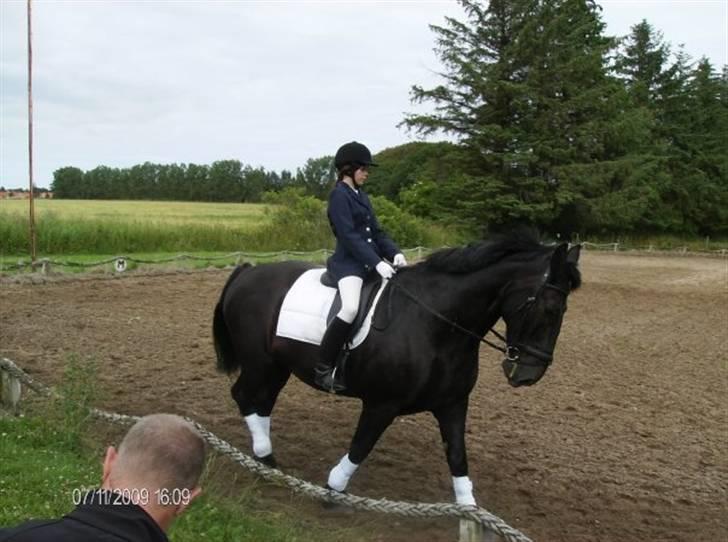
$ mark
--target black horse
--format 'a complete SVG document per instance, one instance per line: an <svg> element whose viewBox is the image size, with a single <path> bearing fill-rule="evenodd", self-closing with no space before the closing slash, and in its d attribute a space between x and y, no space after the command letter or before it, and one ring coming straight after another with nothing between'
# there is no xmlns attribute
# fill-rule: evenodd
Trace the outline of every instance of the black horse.
<svg viewBox="0 0 728 542"><path fill-rule="evenodd" d="M544 245L531 236L514 234L465 247L440 250L420 263L400 270L387 286L387 299L378 304L374 317L389 322L384 329L372 329L363 344L352 350L346 365L346 395L361 398L363 409L347 455L331 470L327 485L342 492L359 464L366 458L381 435L397 416L430 410L438 421L458 503L475 504L469 479L464 437L468 400L477 378L480 340L502 316L506 325L503 371L512 386L532 385L539 381L549 367L566 308L568 294L580 285L578 262L580 247ZM318 346L275 336L277 318L284 296L296 279L314 265L300 261L237 267L227 281L215 310L213 330L219 370L229 373L239 369L240 375L230 391L251 432L255 456L274 465L270 437L270 417L278 395L292 373L313 388Z"/></svg>

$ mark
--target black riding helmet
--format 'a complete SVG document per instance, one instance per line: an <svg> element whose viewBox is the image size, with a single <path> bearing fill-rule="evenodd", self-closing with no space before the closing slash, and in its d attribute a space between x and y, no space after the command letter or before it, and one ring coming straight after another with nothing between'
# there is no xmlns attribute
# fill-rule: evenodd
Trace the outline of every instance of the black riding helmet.
<svg viewBox="0 0 728 542"><path fill-rule="evenodd" d="M341 146L336 153L335 158L335 166L337 170L349 164L352 164L358 167L367 166L379 166L374 162L373 162L371 153L368 148L364 145L355 141L352 141Z"/></svg>

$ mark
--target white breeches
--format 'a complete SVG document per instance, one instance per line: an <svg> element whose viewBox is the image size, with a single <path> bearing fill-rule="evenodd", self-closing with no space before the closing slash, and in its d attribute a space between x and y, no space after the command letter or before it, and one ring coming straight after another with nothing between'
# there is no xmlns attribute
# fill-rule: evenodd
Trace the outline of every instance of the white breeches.
<svg viewBox="0 0 728 542"><path fill-rule="evenodd" d="M352 323L357 315L363 281L360 277L354 276L347 276L338 281L338 289L340 293L342 304L341 308L337 315L338 318L348 323Z"/></svg>

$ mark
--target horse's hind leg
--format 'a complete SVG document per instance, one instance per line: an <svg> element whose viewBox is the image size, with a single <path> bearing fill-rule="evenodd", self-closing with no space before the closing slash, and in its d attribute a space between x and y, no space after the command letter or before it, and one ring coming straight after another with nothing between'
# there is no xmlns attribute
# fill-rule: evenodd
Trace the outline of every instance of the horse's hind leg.
<svg viewBox="0 0 728 542"><path fill-rule="evenodd" d="M270 417L279 393L286 383L290 375L290 370L279 367L266 357L265 361L252 364L247 364L243 367L239 376L231 391L232 396L236 402L252 437L254 456L262 462L275 468L276 464L272 451L272 443L270 437Z"/></svg>
<svg viewBox="0 0 728 542"><path fill-rule="evenodd" d="M380 437L399 412L399 405L388 404L369 405L365 403L359 419L357 428L351 443L349 451L330 472L328 480L328 487L337 491L344 491L350 479L358 467L369 454Z"/></svg>

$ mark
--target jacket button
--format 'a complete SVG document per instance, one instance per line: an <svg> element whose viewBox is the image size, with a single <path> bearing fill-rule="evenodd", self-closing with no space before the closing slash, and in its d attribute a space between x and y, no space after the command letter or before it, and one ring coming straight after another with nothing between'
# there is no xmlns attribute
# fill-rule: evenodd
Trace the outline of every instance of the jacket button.
<svg viewBox="0 0 728 542"><path fill-rule="evenodd" d="M369 232L371 231L370 227L366 227L366 231Z"/></svg>
<svg viewBox="0 0 728 542"><path fill-rule="evenodd" d="M371 243L372 241L371 237L370 239L369 237L367 240L368 243Z"/></svg>

